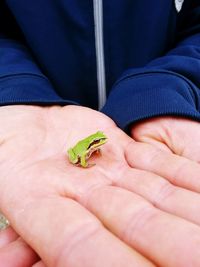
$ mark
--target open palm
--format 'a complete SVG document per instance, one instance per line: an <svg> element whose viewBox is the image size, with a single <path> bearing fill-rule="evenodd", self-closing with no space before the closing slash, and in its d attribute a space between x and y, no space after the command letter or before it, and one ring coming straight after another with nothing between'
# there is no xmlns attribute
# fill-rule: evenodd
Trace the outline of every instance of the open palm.
<svg viewBox="0 0 200 267"><path fill-rule="evenodd" d="M154 266L138 253L130 248L102 226L99 220L81 205L86 205L87 198L95 188L101 188L112 184L111 175L117 179L128 166L124 157L124 147L131 141L123 132L119 130L111 120L104 115L86 108L70 106L64 108L57 107L44 109L33 107L16 107L16 110L12 107L2 111L2 119L5 119L1 155L3 163L1 170L3 174L0 179L0 198L1 208L10 221L13 227L27 243L35 249L47 266L66 266L82 266L89 266L96 260L96 266L110 266L115 263L115 266L133 266ZM97 165L87 169L79 168L69 163L66 153L67 149L83 138L97 131L102 130L108 137L108 142L102 149L102 156L95 156L91 159ZM112 253L113 249L117 251L117 256ZM43 229L48 229L46 234ZM109 253L111 257L105 257Z"/></svg>
<svg viewBox="0 0 200 267"><path fill-rule="evenodd" d="M20 263L20 257L16 258L16 254L10 253L9 261L14 254L15 260L12 267L29 267L38 260L32 250L37 253L42 261L37 263L37 266L57 267L62 266L70 267L129 266L153 266L157 265L166 267L189 266L200 266L199 248L200 242L200 216L196 215L200 205L199 195L184 189L175 187L160 176L143 171L137 170L131 167L131 153L126 154L134 145L134 141L119 129L109 118L98 112L85 108L76 106L43 108L18 106L2 108L0 114L1 124L5 126L1 131L1 141L0 160L1 164L0 191L0 208L10 221L13 228L33 249L23 246L19 253L29 258ZM90 160L97 165L90 168L85 169L74 166L68 162L65 151L79 140L97 131L102 130L108 137L108 142L102 148L102 156L96 155ZM6 254L11 248L5 245L0 252L0 262L6 266ZM167 195L163 188L174 191L173 195L168 194L167 201L163 201L162 194ZM184 206L180 205L186 198L189 204ZM18 245L25 241L15 239ZM179 258L180 252L184 252L183 257ZM196 206L192 209L194 202Z"/></svg>

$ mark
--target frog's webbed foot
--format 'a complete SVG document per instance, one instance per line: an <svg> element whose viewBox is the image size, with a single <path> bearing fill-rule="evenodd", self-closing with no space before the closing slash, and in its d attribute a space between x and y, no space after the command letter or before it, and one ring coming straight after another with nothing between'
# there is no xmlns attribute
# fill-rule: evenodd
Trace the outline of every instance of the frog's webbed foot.
<svg viewBox="0 0 200 267"><path fill-rule="evenodd" d="M88 166L88 164L85 157L83 156L81 157L80 158L80 166L81 166L85 168L89 167Z"/></svg>
<svg viewBox="0 0 200 267"><path fill-rule="evenodd" d="M95 163L88 163L87 168L88 168L92 167L96 165Z"/></svg>

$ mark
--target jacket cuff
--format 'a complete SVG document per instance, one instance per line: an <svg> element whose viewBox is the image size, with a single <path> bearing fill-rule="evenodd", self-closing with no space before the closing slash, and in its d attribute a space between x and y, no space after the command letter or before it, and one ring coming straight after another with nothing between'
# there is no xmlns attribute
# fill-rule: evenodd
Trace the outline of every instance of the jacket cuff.
<svg viewBox="0 0 200 267"><path fill-rule="evenodd" d="M126 131L128 131L130 124L149 118L168 115L185 117L200 121L200 113L197 111L199 106L199 99L198 90L193 84L183 77L170 72L156 72L152 73L146 73L127 76L125 79L122 79L117 82L108 98L107 102L101 111L109 116L116 122L118 126Z"/></svg>
<svg viewBox="0 0 200 267"><path fill-rule="evenodd" d="M61 105L72 104L78 104L69 100L65 100L58 96L48 80L42 76L33 74L18 74L16 75L5 76L0 78L0 105L2 106L6 105L23 104L29 104L46 105L57 104Z"/></svg>

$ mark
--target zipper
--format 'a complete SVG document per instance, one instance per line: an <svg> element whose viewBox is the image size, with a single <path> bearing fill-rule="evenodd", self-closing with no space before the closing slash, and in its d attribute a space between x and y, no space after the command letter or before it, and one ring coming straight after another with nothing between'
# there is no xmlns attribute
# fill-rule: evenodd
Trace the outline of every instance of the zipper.
<svg viewBox="0 0 200 267"><path fill-rule="evenodd" d="M184 0L175 0L175 6L178 13L181 11L183 3L184 3Z"/></svg>
<svg viewBox="0 0 200 267"><path fill-rule="evenodd" d="M99 111L102 108L106 101L106 90L105 69L104 51L103 30L103 5L102 0L93 0L94 16L94 20L95 40L96 53L97 71L97 75L98 95L98 107Z"/></svg>

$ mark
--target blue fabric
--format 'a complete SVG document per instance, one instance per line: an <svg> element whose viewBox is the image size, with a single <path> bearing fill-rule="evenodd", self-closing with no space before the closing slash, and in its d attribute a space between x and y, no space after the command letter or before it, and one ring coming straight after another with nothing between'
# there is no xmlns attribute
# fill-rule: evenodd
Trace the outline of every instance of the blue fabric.
<svg viewBox="0 0 200 267"><path fill-rule="evenodd" d="M200 121L200 115L200 27L200 0L185 0L180 14L176 11L174 0L165 0L161 1L153 0L103 0L104 41L106 80L108 99L102 111L109 116L123 129L128 129L130 124L151 117L167 115L188 117ZM37 104L41 105L52 104L77 104L97 109L98 100L93 7L92 0L37 0L33 1L19 0L9 0L0 2L0 105L21 104Z"/></svg>

